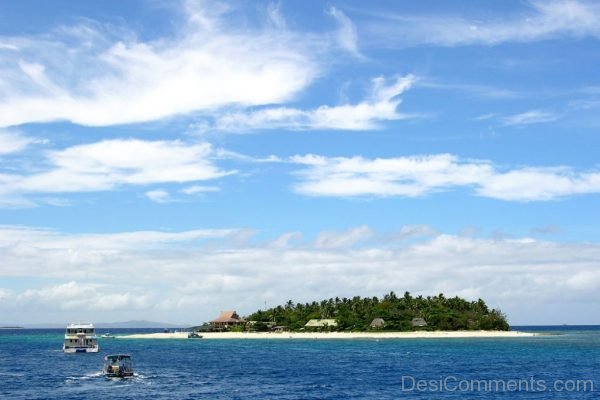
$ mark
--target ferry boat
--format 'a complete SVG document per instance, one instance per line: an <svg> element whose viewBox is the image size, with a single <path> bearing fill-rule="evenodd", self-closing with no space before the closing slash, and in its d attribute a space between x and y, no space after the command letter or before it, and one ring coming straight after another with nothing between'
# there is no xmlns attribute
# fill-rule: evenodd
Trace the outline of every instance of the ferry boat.
<svg viewBox="0 0 600 400"><path fill-rule="evenodd" d="M64 353L69 353L90 352L94 353L99 351L99 347L93 324L89 323L72 323L67 326L64 338L63 349Z"/></svg>
<svg viewBox="0 0 600 400"><path fill-rule="evenodd" d="M110 377L120 377L118 378L133 376L133 368L131 356L126 354L115 354L113 355L107 355L104 359L104 363L103 372L105 376Z"/></svg>

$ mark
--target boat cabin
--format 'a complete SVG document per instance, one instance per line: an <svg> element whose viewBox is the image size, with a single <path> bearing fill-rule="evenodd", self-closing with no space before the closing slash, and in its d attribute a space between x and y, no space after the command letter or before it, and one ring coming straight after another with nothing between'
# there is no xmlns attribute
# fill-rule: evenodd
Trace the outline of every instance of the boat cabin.
<svg viewBox="0 0 600 400"><path fill-rule="evenodd" d="M122 377L133 376L133 365L132 360L130 355L122 354L116 354L114 355L107 355L104 359L104 366L103 371L106 376L111 377Z"/></svg>

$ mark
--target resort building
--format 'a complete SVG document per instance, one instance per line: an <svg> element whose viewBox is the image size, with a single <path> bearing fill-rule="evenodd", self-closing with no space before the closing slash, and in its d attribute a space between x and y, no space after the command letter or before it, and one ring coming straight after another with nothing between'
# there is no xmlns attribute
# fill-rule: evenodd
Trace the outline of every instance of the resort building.
<svg viewBox="0 0 600 400"><path fill-rule="evenodd" d="M275 326L272 328L271 329L272 332L280 333L289 331L289 330L288 326L284 326L283 325L279 326Z"/></svg>
<svg viewBox="0 0 600 400"><path fill-rule="evenodd" d="M245 325L246 321L237 314L235 310L230 311L222 311L219 316L215 319L209 322L212 327L216 329L227 329L232 327L241 325Z"/></svg>
<svg viewBox="0 0 600 400"><path fill-rule="evenodd" d="M305 324L305 328L311 328L316 329L332 327L337 327L338 323L335 319L311 319Z"/></svg>

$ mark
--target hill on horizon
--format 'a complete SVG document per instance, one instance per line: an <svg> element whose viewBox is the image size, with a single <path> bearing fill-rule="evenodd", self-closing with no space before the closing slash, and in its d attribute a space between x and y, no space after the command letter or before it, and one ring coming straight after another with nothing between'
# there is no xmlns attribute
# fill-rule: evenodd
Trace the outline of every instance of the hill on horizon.
<svg viewBox="0 0 600 400"><path fill-rule="evenodd" d="M129 320L131 321L111 322L102 322L94 323L94 327L102 329L125 328L183 328L191 326L191 324L177 324L161 322L141 320ZM62 323L64 324L56 323L48 323L26 324L15 324L27 328L35 329L42 328L65 328L69 322Z"/></svg>

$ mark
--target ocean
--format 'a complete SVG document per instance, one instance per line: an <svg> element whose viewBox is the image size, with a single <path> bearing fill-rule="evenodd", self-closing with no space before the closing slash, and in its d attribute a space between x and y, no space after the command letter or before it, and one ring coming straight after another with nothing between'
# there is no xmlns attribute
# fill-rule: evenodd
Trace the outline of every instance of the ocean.
<svg viewBox="0 0 600 400"><path fill-rule="evenodd" d="M61 349L63 330L0 330L0 399L7 399L279 399L459 399L485 397L495 399L600 399L600 326L578 327L515 327L514 330L537 331L545 335L530 338L476 339L302 340L142 340L100 339L100 352L96 354L63 354ZM118 352L130 354L133 358L136 375L128 379L108 379L101 375L103 356ZM146 329L113 329L111 333L119 334L161 331Z"/></svg>

